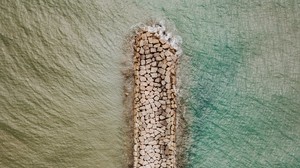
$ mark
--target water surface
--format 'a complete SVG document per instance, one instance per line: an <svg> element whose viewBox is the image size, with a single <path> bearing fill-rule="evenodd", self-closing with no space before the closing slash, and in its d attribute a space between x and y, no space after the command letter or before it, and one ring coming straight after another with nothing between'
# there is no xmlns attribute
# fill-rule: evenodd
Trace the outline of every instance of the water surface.
<svg viewBox="0 0 300 168"><path fill-rule="evenodd" d="M52 0L26 1L22 0L10 1L2 0L0 4L0 131L0 167L121 167L126 165L126 149L123 144L128 140L124 130L125 124L122 100L123 90L122 67L121 63L124 59L124 45L133 26L151 18L166 20L172 26L177 27L177 32L183 39L184 57L191 60L188 65L191 71L187 83L189 95L187 102L189 121L189 132L191 143L186 153L187 167L283 167L292 168L300 166L300 99L299 95L300 83L299 74L300 70L299 43L300 3L294 0L240 1L228 0L224 1L210 0L175 0L171 2L153 1L110 1L98 0L84 1Z"/></svg>

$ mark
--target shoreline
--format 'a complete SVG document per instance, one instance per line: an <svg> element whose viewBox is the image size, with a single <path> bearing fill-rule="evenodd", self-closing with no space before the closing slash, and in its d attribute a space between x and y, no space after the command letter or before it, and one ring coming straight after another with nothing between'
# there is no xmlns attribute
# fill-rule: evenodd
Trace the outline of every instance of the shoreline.
<svg viewBox="0 0 300 168"><path fill-rule="evenodd" d="M134 47L134 92L133 109L134 131L134 148L133 153L134 163L134 167L176 167L176 118L177 106L176 83L176 76L179 54L180 50L179 50L175 40L171 38L171 34L165 32L165 28L158 24L142 28L136 33L133 49Z"/></svg>

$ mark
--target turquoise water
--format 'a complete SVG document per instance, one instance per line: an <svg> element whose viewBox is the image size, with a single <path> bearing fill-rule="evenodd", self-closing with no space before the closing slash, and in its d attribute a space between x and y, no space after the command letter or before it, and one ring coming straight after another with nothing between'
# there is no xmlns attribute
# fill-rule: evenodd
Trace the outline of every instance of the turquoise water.
<svg viewBox="0 0 300 168"><path fill-rule="evenodd" d="M0 5L0 161L0 167L126 167L126 144L129 140L125 129L127 124L124 118L122 64L125 59L124 46L127 42L133 26L151 18L166 21L171 31L175 26L183 41L183 59L191 60L180 65L189 69L188 81L183 81L183 89L189 95L186 99L188 126L188 133L190 140L186 153L187 167L195 168L206 167L282 167L293 168L300 167L300 56L300 18L300 3L294 0L237 1L231 0L220 1L214 0L175 0L171 2L153 1L109 1L99 0L83 1L51 0L27 1L21 0L11 1L1 0Z"/></svg>
<svg viewBox="0 0 300 168"><path fill-rule="evenodd" d="M175 22L184 39L184 48L186 55L191 56L192 74L191 78L193 85L190 89L191 95L188 102L189 111L193 117L190 128L192 143L187 153L188 167L204 167L284 167L295 168L300 166L300 98L299 94L300 84L299 76L300 70L299 44L300 40L299 27L299 2L293 1L270 1L266 2L254 1L198 1L200 2L183 3L179 5L197 12L198 14L180 10L167 12Z"/></svg>

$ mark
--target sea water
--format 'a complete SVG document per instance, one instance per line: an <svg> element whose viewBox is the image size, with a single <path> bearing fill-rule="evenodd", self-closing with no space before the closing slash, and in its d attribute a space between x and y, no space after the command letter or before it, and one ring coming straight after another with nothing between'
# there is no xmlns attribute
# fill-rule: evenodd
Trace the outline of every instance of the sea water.
<svg viewBox="0 0 300 168"><path fill-rule="evenodd" d="M300 166L300 78L300 48L300 36L299 32L300 20L300 3L295 0L238 1L196 0L151 1L143 0L115 1L93 0L88 1L48 0L31 1L19 0L12 1L2 0L0 4L0 161L0 167L95 167L106 168L127 167L125 142L130 141L124 130L128 124L124 118L122 63L124 59L124 45L130 41L128 37L135 24L145 23L148 19L165 20L168 24L167 28L182 37L183 59L190 60L179 65L188 71L187 80L182 81L181 90L186 94L185 101L188 139L185 153L186 167L200 168L205 167L280 167L294 168Z"/></svg>

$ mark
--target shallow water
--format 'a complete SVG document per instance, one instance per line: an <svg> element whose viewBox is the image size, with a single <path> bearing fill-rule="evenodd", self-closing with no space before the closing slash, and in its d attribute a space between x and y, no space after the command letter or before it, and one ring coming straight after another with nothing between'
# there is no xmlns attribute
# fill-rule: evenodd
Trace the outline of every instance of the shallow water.
<svg viewBox="0 0 300 168"><path fill-rule="evenodd" d="M187 151L188 167L299 167L300 163L300 99L299 95L300 85L299 74L300 70L299 43L300 3L294 0L278 1L218 1L214 0L194 1L186 1L176 0L171 3L158 1L106 1L102 0L82 1L49 1L43 0L31 2L22 0L10 1L2 0L0 4L0 52L0 167L121 167L126 164L126 151L124 144L127 140L124 130L125 124L122 100L122 61L124 61L124 44L134 25L144 22L150 18L166 20L171 26L175 26L183 40L184 57L190 59L190 74L188 83L190 96L187 100L187 116L193 119L189 122L189 133L192 142Z"/></svg>
<svg viewBox="0 0 300 168"><path fill-rule="evenodd" d="M191 57L192 87L188 89L192 92L188 102L189 111L193 117L190 128L192 143L188 151L188 167L300 167L300 161L300 125L299 68L300 63L299 50L300 35L298 30L299 24L299 5L294 1L243 2L229 1L224 2L212 1L202 1L204 2L185 3L181 5L198 12L198 14L186 13L181 17L173 18L185 42L184 49L186 54ZM175 16L180 16L177 11Z"/></svg>

